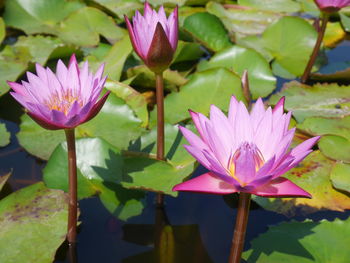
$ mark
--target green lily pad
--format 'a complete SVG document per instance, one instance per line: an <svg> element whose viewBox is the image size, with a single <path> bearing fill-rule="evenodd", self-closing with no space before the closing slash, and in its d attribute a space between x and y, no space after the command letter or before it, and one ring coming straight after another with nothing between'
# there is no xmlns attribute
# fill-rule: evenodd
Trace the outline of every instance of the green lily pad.
<svg viewBox="0 0 350 263"><path fill-rule="evenodd" d="M3 248L0 254L0 261L6 263L24 262L29 263L52 263L55 257L56 251L65 239L67 227L68 205L68 197L60 190L47 189L43 183L37 183L13 193L0 201L0 247Z"/></svg>
<svg viewBox="0 0 350 263"><path fill-rule="evenodd" d="M140 136L143 131L141 127L141 120L134 116L134 112L132 110L124 101L113 94L110 94L105 104L97 116L90 121L76 128L76 134L77 138L82 137L101 137L113 145L119 148L127 148L130 141ZM36 123L29 117L26 114L21 117L20 131L17 135L20 144L30 153L42 159L47 160L53 151L59 143L65 141L65 136L63 131L52 131L44 129Z"/></svg>
<svg viewBox="0 0 350 263"><path fill-rule="evenodd" d="M6 35L6 26L4 21L2 17L0 17L0 45L4 39Z"/></svg>
<svg viewBox="0 0 350 263"><path fill-rule="evenodd" d="M341 20L342 25L345 30L345 31L350 32L350 17L345 14L341 12L339 12L339 13Z"/></svg>
<svg viewBox="0 0 350 263"><path fill-rule="evenodd" d="M11 134L7 131L6 126L4 123L0 123L0 147L3 147L9 144L10 142L10 140Z"/></svg>
<svg viewBox="0 0 350 263"><path fill-rule="evenodd" d="M268 11L260 10L253 8L234 5L226 5L224 6L216 2L212 1L206 5L207 11L212 14L220 18L225 27L229 32L236 39L251 35L258 35L262 34L269 25L274 22L278 20L282 15L279 13Z"/></svg>
<svg viewBox="0 0 350 263"><path fill-rule="evenodd" d="M134 67L127 69L127 77L130 78L134 77L129 85L136 86L140 86L143 88L148 88L155 89L156 82L155 81L155 74L151 71L144 65ZM164 89L171 91L177 91L179 86L184 85L187 81L187 79L181 75L178 71L175 71L168 69L163 72L164 84Z"/></svg>
<svg viewBox="0 0 350 263"><path fill-rule="evenodd" d="M312 86L303 85L293 80L292 82L285 84L281 92L273 95L270 100L272 104L276 103L280 97L285 96L286 100L285 108L289 111L292 111L294 116L298 122L302 122L305 118L312 117L324 117L339 118L350 115L350 105L349 101L350 95L350 86L340 86L336 84L316 84Z"/></svg>
<svg viewBox="0 0 350 263"><path fill-rule="evenodd" d="M350 193L350 164L343 163L341 162L337 162L333 167L330 176L333 186L337 189L345 191L349 193Z"/></svg>
<svg viewBox="0 0 350 263"><path fill-rule="evenodd" d="M297 213L310 213L325 209L337 211L343 211L346 209L350 209L350 198L346 195L334 189L330 179L331 172L334 162L327 158L319 151L314 151L298 166L282 176L287 178L308 192L312 195L312 199L300 198L266 198L254 196L253 199L265 209L284 214L291 217Z"/></svg>
<svg viewBox="0 0 350 263"><path fill-rule="evenodd" d="M185 42L180 40L178 43L178 46L176 51L174 55L174 58L173 63L185 62L190 61L198 60L204 53L203 49L202 49L200 44L191 42Z"/></svg>
<svg viewBox="0 0 350 263"><path fill-rule="evenodd" d="M276 226L269 227L267 232L259 236L251 242L253 248L243 253L243 258L249 263L278 263L282 262L291 263L297 262L300 263L329 262L340 263L347 262L350 256L350 252L348 249L350 230L350 220L348 219L343 221L338 218L331 222L326 220L315 222L311 220L306 220L303 222L298 222L294 221L280 224Z"/></svg>
<svg viewBox="0 0 350 263"><path fill-rule="evenodd" d="M110 43L114 43L124 37L126 32L125 30L119 27L114 23L113 19L101 11L95 8L89 7L84 7L73 13L60 24L58 35L64 42L81 46L91 46L95 45L99 43L99 35L104 36Z"/></svg>
<svg viewBox="0 0 350 263"><path fill-rule="evenodd" d="M250 35L252 36L248 36L241 38L237 39L236 43L241 46L248 48L253 49L259 53L269 62L273 59L273 55L268 51L264 45L264 41L260 36Z"/></svg>
<svg viewBox="0 0 350 263"><path fill-rule="evenodd" d="M187 143L187 142L180 131L177 125L173 125L166 123L164 128L165 132L165 158L173 165L178 168L193 164L196 160L184 149L183 145ZM134 151L140 151L156 155L156 145L157 129L155 126L153 129L136 140L133 143L129 148L129 150ZM195 130L193 125L186 125L186 129Z"/></svg>
<svg viewBox="0 0 350 263"><path fill-rule="evenodd" d="M11 173L9 173L0 177L0 193L2 189L11 175Z"/></svg>
<svg viewBox="0 0 350 263"><path fill-rule="evenodd" d="M343 137L331 135L326 135L328 136L322 136L318 144L319 147L323 154L329 158L334 160L338 160L350 163L350 141L347 139Z"/></svg>
<svg viewBox="0 0 350 263"><path fill-rule="evenodd" d="M43 33L52 34L56 34L57 30L56 25L63 20L73 12L85 6L79 1L53 0L49 1L45 0L25 1L17 0L14 0L6 2L5 9L4 18L6 25L23 30L27 34Z"/></svg>
<svg viewBox="0 0 350 263"><path fill-rule="evenodd" d="M269 26L265 31L262 36L264 40L266 49L269 50L275 59L273 63L277 63L283 68L295 76L301 76L303 73L312 51L316 41L317 35L316 31L308 22L301 18L297 17L283 17L275 23Z"/></svg>
<svg viewBox="0 0 350 263"><path fill-rule="evenodd" d="M119 18L123 18L124 14L130 17L133 16L136 10L141 10L143 7L143 5L140 1L136 0L126 0L128 1L122 0L95 0L93 1L101 5L117 15Z"/></svg>
<svg viewBox="0 0 350 263"><path fill-rule="evenodd" d="M278 12L285 12L292 13L300 11L300 4L294 1L290 0L238 0L238 4L240 5L253 7L262 10Z"/></svg>
<svg viewBox="0 0 350 263"><path fill-rule="evenodd" d="M208 61L203 60L198 66L198 72L209 68L220 67L224 67L229 69L233 71L241 76L243 74L244 70L248 70L248 74L250 89L253 99L257 99L259 97L265 97L271 93L275 88L276 83L276 79L273 75L270 68L269 64L259 53L254 50L248 49L238 46L232 46L221 51L217 53Z"/></svg>
<svg viewBox="0 0 350 263"><path fill-rule="evenodd" d="M193 36L197 40L210 50L214 51L218 51L228 46L232 45L227 34L226 30L223 25L219 18L211 14L205 12L203 13L196 13L186 18L184 22L183 28Z"/></svg>
<svg viewBox="0 0 350 263"><path fill-rule="evenodd" d="M335 23L329 22L328 22L323 40L323 44L327 47L331 47L330 48L334 47L345 38L346 34L344 30L339 22L333 22Z"/></svg>
<svg viewBox="0 0 350 263"><path fill-rule="evenodd" d="M119 218L125 220L142 212L143 206L141 200L145 196L142 192L123 189L120 184L123 178L123 158L119 150L101 139L97 138L84 138L76 141L77 162L78 184L78 198L80 199L92 196L92 195L99 194L102 202L110 212ZM48 187L67 191L68 187L68 164L66 143L61 143L55 150L49 160L44 170L44 180Z"/></svg>
<svg viewBox="0 0 350 263"><path fill-rule="evenodd" d="M115 81L108 80L105 85L106 89L110 90L111 92L117 96L125 101L128 106L133 110L139 119L143 121L142 126L143 127L147 127L149 119L147 106L147 102L144 96L140 93L131 87L123 83Z"/></svg>
<svg viewBox="0 0 350 263"><path fill-rule="evenodd" d="M176 197L178 194L178 192L173 192L172 189L176 184L183 182L186 177L190 176L194 169L194 164L185 166L175 167L169 163L144 156L140 155L136 156L125 157L124 166L124 178L126 178L122 185L127 188L134 189L138 189L166 194Z"/></svg>
<svg viewBox="0 0 350 263"><path fill-rule="evenodd" d="M188 109L205 114L208 114L211 103L226 111L228 107L231 95L235 95L238 100L245 101L241 87L241 82L239 76L224 68L215 68L193 74L187 83L181 87L179 92L172 93L166 96L164 103L165 113L165 121L172 124L175 124L179 122L190 118L188 111ZM155 126L156 120L156 108L151 113L151 119L150 124Z"/></svg>

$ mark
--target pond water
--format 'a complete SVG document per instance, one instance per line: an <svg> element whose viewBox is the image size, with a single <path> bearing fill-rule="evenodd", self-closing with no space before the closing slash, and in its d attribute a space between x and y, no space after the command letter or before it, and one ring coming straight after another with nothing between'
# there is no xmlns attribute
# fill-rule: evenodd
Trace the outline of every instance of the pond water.
<svg viewBox="0 0 350 263"><path fill-rule="evenodd" d="M147 195L144 212L140 215L132 218L126 222L118 220L107 211L98 198L91 198L80 201L79 204L81 211L77 248L77 262L82 263L154 262L153 252L154 234L157 229L155 222L167 225L165 236L167 247L162 249L167 252L167 258L174 257L174 261L165 262L226 262L228 257L236 214L237 195L223 196L187 193L180 193L178 198L166 197L164 211L155 208L155 195L151 193ZM19 129L17 124L20 113L19 108L15 106L10 95L1 97L0 106L0 116L12 134L10 145L0 149L0 175L12 170L13 175L5 189L4 194L18 189L41 180L44 163L25 152L18 143L15 135ZM291 218L272 212L264 210L257 205L252 203L246 239L245 249L249 248L251 240L267 230L268 226L284 221L296 220L301 221L307 218L315 220L327 219L332 220L336 218L346 219L350 215L350 211L344 212L322 211L307 215L301 215ZM335 49L327 53L330 62L337 62L350 61L349 41L345 41ZM59 250L55 261L56 263L71 262L66 256L68 247L65 243ZM196 172L197 175L203 172L205 168L199 167ZM279 87L284 83L283 79L279 79ZM10 111L8 105L12 105Z"/></svg>

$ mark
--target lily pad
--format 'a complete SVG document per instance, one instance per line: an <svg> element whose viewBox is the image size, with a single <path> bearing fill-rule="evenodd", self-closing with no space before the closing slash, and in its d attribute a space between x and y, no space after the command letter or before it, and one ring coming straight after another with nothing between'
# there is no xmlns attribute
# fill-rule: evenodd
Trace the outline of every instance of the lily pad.
<svg viewBox="0 0 350 263"><path fill-rule="evenodd" d="M80 199L92 196L92 195L99 194L102 202L110 212L119 218L125 220L142 212L143 206L141 200L145 196L142 192L123 189L120 184L123 178L123 158L119 149L116 148L101 139L97 138L92 139L87 138L77 140L76 144L77 160L78 184L78 198ZM48 187L67 191L68 187L68 164L66 143L61 143L55 150L49 160L44 170L44 180Z"/></svg>
<svg viewBox="0 0 350 263"><path fill-rule="evenodd" d="M242 76L244 70L248 70L248 75L251 93L252 93L253 99L257 99L259 97L264 97L270 94L275 88L276 83L276 79L273 75L268 62L257 52L251 49L247 49L239 46L232 46L221 51L215 54L208 62L203 60L198 66L198 72L209 68L220 67L224 67L235 72L238 75Z"/></svg>
<svg viewBox="0 0 350 263"><path fill-rule="evenodd" d="M43 33L52 34L57 33L56 25L63 20L73 12L85 6L84 4L79 1L53 0L49 1L45 0L35 0L29 1L13 0L6 2L5 8L4 19L7 25L13 27L23 30L27 34Z"/></svg>
<svg viewBox="0 0 350 263"><path fill-rule="evenodd" d="M327 136L322 136L322 137L319 142L318 145L323 154L329 158L334 160L338 160L350 163L350 142L349 140L345 138L340 136L329 135Z"/></svg>
<svg viewBox="0 0 350 263"><path fill-rule="evenodd" d="M300 11L300 4L292 0L238 0L238 4L240 5L253 7L262 10L278 12L285 12L292 13Z"/></svg>
<svg viewBox="0 0 350 263"><path fill-rule="evenodd" d="M324 117L339 118L350 115L350 86L340 86L336 84L316 84L312 86L303 85L295 81L293 81L284 85L282 91L272 96L270 100L272 104L276 103L280 97L285 96L286 100L285 108L289 111L292 111L294 116L298 122L302 122L305 118L312 117Z"/></svg>
<svg viewBox="0 0 350 263"><path fill-rule="evenodd" d="M269 25L274 22L278 20L282 15L282 14L274 12L255 9L255 8L241 6L235 5L222 5L216 2L212 1L205 6L208 12L219 17L222 22L231 35L236 39L251 35L258 35L262 34Z"/></svg>
<svg viewBox="0 0 350 263"><path fill-rule="evenodd" d="M287 178L308 192L312 195L312 199L300 198L266 198L254 196L254 200L265 209L284 214L291 217L297 213L304 213L304 214L326 209L337 211L343 211L346 209L350 209L350 198L346 195L334 189L330 179L331 172L334 162L327 158L319 151L315 151L308 156L300 165L286 173L283 177Z"/></svg>
<svg viewBox="0 0 350 263"><path fill-rule="evenodd" d="M308 22L301 18L297 17L283 17L268 27L265 31L262 36L264 40L266 49L269 50L275 59L273 63L277 63L283 68L295 76L301 76L305 68L311 54L316 41L317 35L316 31Z"/></svg>
<svg viewBox="0 0 350 263"><path fill-rule="evenodd" d="M11 134L7 131L6 126L4 123L0 123L0 147L3 147L9 144L10 142L10 140Z"/></svg>
<svg viewBox="0 0 350 263"><path fill-rule="evenodd" d="M341 81L349 81L350 79L350 63L348 62L336 62L329 64L321 68L318 72L311 74L310 78L313 80L320 81L332 82Z"/></svg>
<svg viewBox="0 0 350 263"><path fill-rule="evenodd" d="M333 22L335 23L329 22L328 22L323 40L323 44L327 47L334 47L345 38L346 34L344 30L339 22Z"/></svg>
<svg viewBox="0 0 350 263"><path fill-rule="evenodd" d="M330 178L334 187L337 189L345 191L349 193L350 193L350 164L343 163L341 162L337 162L333 167L331 173Z"/></svg>
<svg viewBox="0 0 350 263"><path fill-rule="evenodd" d="M0 19L0 45L4 39L6 35L6 26L4 21L2 17Z"/></svg>
<svg viewBox="0 0 350 263"><path fill-rule="evenodd" d="M179 40L178 45L175 55L174 53L174 58L173 63L185 62L190 61L198 60L204 53L203 49L202 49L200 44L191 42L186 42Z"/></svg>
<svg viewBox="0 0 350 263"><path fill-rule="evenodd" d="M124 101L113 94L110 94L105 104L97 116L90 121L76 128L76 134L77 138L82 137L101 137L113 145L119 148L127 148L130 141L140 136L143 131L141 127L141 120L137 118L132 110ZM30 153L42 159L47 160L57 145L65 140L65 136L63 131L52 131L44 129L36 123L29 117L26 114L21 117L20 131L17 135L20 144Z"/></svg>
<svg viewBox="0 0 350 263"><path fill-rule="evenodd" d="M122 19L124 14L130 17L134 15L135 11L139 9L140 11L143 7L143 5L140 1L136 0L126 0L128 1L122 0L95 0L93 1L101 5L117 15L117 16Z"/></svg>
<svg viewBox="0 0 350 263"><path fill-rule="evenodd" d="M61 23L58 29L58 35L64 42L81 46L91 46L99 44L99 35L104 36L110 43L114 43L121 39L125 36L126 30L119 27L114 23L113 19L101 11L95 8L89 7L84 7L73 13L66 19Z"/></svg>
<svg viewBox="0 0 350 263"><path fill-rule="evenodd" d="M226 30L223 25L219 18L214 15L205 12L203 13L196 13L186 18L184 22L183 28L193 36L197 40L210 50L214 51L218 51L228 46L232 45L227 34Z"/></svg>
<svg viewBox="0 0 350 263"><path fill-rule="evenodd" d="M67 227L67 217L68 197L60 190L47 189L43 183L37 183L13 193L0 201L0 247L3 248L0 257L0 261L6 263L24 262L29 263L52 263L55 257L56 251L65 239Z"/></svg>
<svg viewBox="0 0 350 263"><path fill-rule="evenodd" d="M249 263L276 263L285 262L292 263L296 262L300 263L329 262L340 263L347 262L350 256L350 252L347 248L349 242L350 228L350 219L343 221L338 218L331 222L326 220L315 222L311 220L306 220L303 222L298 222L294 221L280 224L276 226L269 227L267 232L259 236L251 242L253 248L243 253L243 258Z"/></svg>
<svg viewBox="0 0 350 263"><path fill-rule="evenodd" d="M188 111L188 109L205 114L208 114L211 103L226 111L228 108L230 96L235 95L238 100L245 101L241 87L241 82L239 76L224 68L214 68L193 74L187 83L183 86L181 88L179 92L174 92L166 96L164 103L165 105L165 121L172 124L175 124L179 122L190 118ZM151 125L155 125L156 121L156 108L151 113Z"/></svg>

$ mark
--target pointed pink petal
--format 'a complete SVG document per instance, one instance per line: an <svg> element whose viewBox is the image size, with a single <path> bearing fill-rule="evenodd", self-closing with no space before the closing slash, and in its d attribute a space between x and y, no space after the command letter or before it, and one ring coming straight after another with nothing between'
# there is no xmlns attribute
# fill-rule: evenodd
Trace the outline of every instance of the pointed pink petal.
<svg viewBox="0 0 350 263"><path fill-rule="evenodd" d="M134 32L133 28L127 16L125 14L124 17L129 34L130 39L133 47L138 56L143 60L145 59L145 58L144 54L142 54L140 46L140 43L138 43L137 39Z"/></svg>
<svg viewBox="0 0 350 263"><path fill-rule="evenodd" d="M254 105L250 114L251 116L252 123L254 130L255 133L258 127L258 126L263 118L265 114L265 109L264 104L261 98L258 98L258 99Z"/></svg>
<svg viewBox="0 0 350 263"><path fill-rule="evenodd" d="M184 191L204 193L214 194L218 194L220 195L225 194L229 194L237 192L237 190L234 186L227 183L218 178L214 175L211 173L206 173L199 176L182 183L177 185L173 187L173 191Z"/></svg>
<svg viewBox="0 0 350 263"><path fill-rule="evenodd" d="M96 116L102 108L106 101L110 93L110 91L107 91L103 96L91 109L85 120L84 120L80 123L84 123L90 120Z"/></svg>
<svg viewBox="0 0 350 263"><path fill-rule="evenodd" d="M230 102L228 114L228 118L230 122L232 125L233 128L235 124L235 119L237 115L238 106L238 102L235 96L232 96Z"/></svg>
<svg viewBox="0 0 350 263"><path fill-rule="evenodd" d="M301 154L302 154L306 151L310 150L318 141L320 138L320 136L316 136L316 137L311 138L303 142L297 146L291 151L291 155L296 157Z"/></svg>
<svg viewBox="0 0 350 263"><path fill-rule="evenodd" d="M42 117L32 112L27 112L28 115L36 122L42 127L46 129L53 130L63 129L66 128L66 127L59 124L56 124L49 120L45 119Z"/></svg>
<svg viewBox="0 0 350 263"><path fill-rule="evenodd" d="M311 198L311 195L307 192L287 179L285 178L280 177L263 186L257 188L251 192L253 194L265 197L304 197Z"/></svg>
<svg viewBox="0 0 350 263"><path fill-rule="evenodd" d="M195 134L191 131L184 127L180 126L179 127L179 128L183 135L190 144L192 146L201 149L208 149L207 145Z"/></svg>

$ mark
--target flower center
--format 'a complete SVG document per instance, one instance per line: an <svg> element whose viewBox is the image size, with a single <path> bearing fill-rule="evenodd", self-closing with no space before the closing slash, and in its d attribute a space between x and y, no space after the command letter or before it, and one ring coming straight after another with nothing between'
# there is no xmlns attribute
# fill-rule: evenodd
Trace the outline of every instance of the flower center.
<svg viewBox="0 0 350 263"><path fill-rule="evenodd" d="M244 142L236 151L235 153L230 156L227 167L227 170L230 176L232 177L242 185L240 186L244 186L248 183L244 180L244 182L241 177L237 174L237 170L242 173L242 168L242 167L246 166L246 170L252 169L253 168L256 172L264 165L265 161L262 154L255 144ZM244 171L243 172L248 172Z"/></svg>
<svg viewBox="0 0 350 263"><path fill-rule="evenodd" d="M83 103L77 93L69 89L69 90L64 91L64 93L58 94L57 92L51 95L49 99L45 101L46 106L51 110L56 110L62 112L66 115L67 115L72 105L76 102L77 100L81 108L83 105Z"/></svg>

